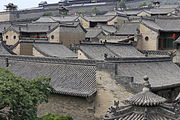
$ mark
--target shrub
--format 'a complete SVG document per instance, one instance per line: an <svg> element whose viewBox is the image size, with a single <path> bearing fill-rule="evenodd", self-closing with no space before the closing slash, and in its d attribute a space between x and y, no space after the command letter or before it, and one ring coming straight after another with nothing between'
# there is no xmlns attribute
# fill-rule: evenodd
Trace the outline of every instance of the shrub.
<svg viewBox="0 0 180 120"><path fill-rule="evenodd" d="M59 115L55 115L50 113L41 117L40 118L39 120L73 120L72 117L68 116Z"/></svg>

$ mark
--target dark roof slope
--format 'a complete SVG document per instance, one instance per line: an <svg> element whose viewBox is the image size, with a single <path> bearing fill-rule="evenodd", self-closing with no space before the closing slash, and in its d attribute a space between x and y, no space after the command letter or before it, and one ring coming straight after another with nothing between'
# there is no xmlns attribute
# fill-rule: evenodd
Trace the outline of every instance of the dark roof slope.
<svg viewBox="0 0 180 120"><path fill-rule="evenodd" d="M45 23L43 22L47 23L60 22L71 22L78 21L78 16L71 16L57 17L47 16L43 16L41 17L37 20L33 22L38 23Z"/></svg>
<svg viewBox="0 0 180 120"><path fill-rule="evenodd" d="M140 25L140 23L133 22L130 22L123 24L115 34L120 35L132 35L136 34L136 32Z"/></svg>
<svg viewBox="0 0 180 120"><path fill-rule="evenodd" d="M107 44L106 47L115 53L120 57L143 57L144 55L137 50L136 49L136 48L131 45L130 45L126 44L128 45L125 44L123 45L124 44L120 45L113 44L115 45L111 44Z"/></svg>
<svg viewBox="0 0 180 120"><path fill-rule="evenodd" d="M7 28L5 28L7 29L3 31L4 33L7 32L10 28L12 31L12 29L17 32L24 32L33 33L37 33L37 32L39 33L43 33L48 32L52 30L58 26L60 24L58 23L29 23L25 24L21 24L11 25Z"/></svg>
<svg viewBox="0 0 180 120"><path fill-rule="evenodd" d="M29 79L33 79L33 78L45 76L45 77L52 78L50 85L54 88L56 93L69 95L85 97L93 95L96 91L96 72L95 61L85 60L62 59L52 58L38 57L18 56L14 56L0 55L0 66L2 67L6 66L5 59L8 58L9 66L8 68L15 74Z"/></svg>
<svg viewBox="0 0 180 120"><path fill-rule="evenodd" d="M85 36L87 37L85 38L95 38L104 31L100 30L102 29L96 28L90 28L85 30L87 31L87 32Z"/></svg>
<svg viewBox="0 0 180 120"><path fill-rule="evenodd" d="M145 19L142 20L142 24L143 24L152 29L157 31L158 30L164 31L179 32L180 30L180 18L178 17L169 17L163 18L164 17L160 18L157 18L153 20L149 20Z"/></svg>
<svg viewBox="0 0 180 120"><path fill-rule="evenodd" d="M134 59L132 62L131 60L129 61L127 60L122 63L119 63L118 66L118 76L127 76L132 77L134 78L133 82L138 84L142 83L142 79L141 78L145 75L151 76L151 78L149 80L151 83L153 89L157 89L167 87L179 86L180 84L180 79L179 81L180 75L180 68L170 60L166 60L166 58L158 57L160 58L134 58ZM151 60L151 61L148 60L152 59Z"/></svg>
<svg viewBox="0 0 180 120"><path fill-rule="evenodd" d="M8 28L12 25L8 23L0 23L0 33L2 33Z"/></svg>
<svg viewBox="0 0 180 120"><path fill-rule="evenodd" d="M111 25L102 25L101 27L103 31L110 33L115 33L117 30L115 26Z"/></svg>
<svg viewBox="0 0 180 120"><path fill-rule="evenodd" d="M38 23L42 23L47 22L45 23L50 23L53 22L51 23L56 22L56 21L51 18L53 17L45 16L43 16L41 17L37 20L33 22Z"/></svg>
<svg viewBox="0 0 180 120"><path fill-rule="evenodd" d="M117 57L112 51L108 49L105 45L98 43L87 44L83 43L84 44L80 44L80 50L87 55L90 59L103 60L105 59L104 55L107 54L110 58L110 56L112 57L116 56L114 57Z"/></svg>
<svg viewBox="0 0 180 120"><path fill-rule="evenodd" d="M176 10L172 8L153 8L155 9L145 10L145 12L146 12L153 15L155 14L156 16L156 14L159 15L167 15L167 14L172 12Z"/></svg>
<svg viewBox="0 0 180 120"><path fill-rule="evenodd" d="M0 42L0 54L10 54L8 55L13 54L15 55L15 53L10 50L1 40Z"/></svg>
<svg viewBox="0 0 180 120"><path fill-rule="evenodd" d="M110 21L116 17L117 16L112 15L114 16L108 15L110 16L106 15L108 16L102 15L98 15L96 16L84 16L83 19L87 20L85 21L94 22L106 22Z"/></svg>
<svg viewBox="0 0 180 120"><path fill-rule="evenodd" d="M74 58L78 56L72 51L65 46L61 44L57 43L41 42L35 42L34 44L33 42L33 47L39 52L45 56L50 57L66 58Z"/></svg>
<svg viewBox="0 0 180 120"><path fill-rule="evenodd" d="M124 11L117 11L118 14L123 15L132 16L133 15L138 16L136 15L142 11L140 10L128 10Z"/></svg>
<svg viewBox="0 0 180 120"><path fill-rule="evenodd" d="M157 95L152 92L151 91L151 83L150 85L147 77L145 83L144 81L144 86L142 91L132 96L126 100L124 101L128 103L128 105L124 106L119 106L119 101L114 101L114 106L110 107L108 112L102 120L178 120L179 116L178 112L179 111L175 110L180 108L173 104L166 105L168 104L164 103L167 101L166 99ZM177 104L176 102L175 104Z"/></svg>
<svg viewBox="0 0 180 120"><path fill-rule="evenodd" d="M138 51L130 44L113 43L83 43L81 44L80 45L80 50L84 53L91 59L104 60L105 58L105 54L107 54L107 57L113 57L111 58L115 57L117 58L126 57L141 57L145 56Z"/></svg>

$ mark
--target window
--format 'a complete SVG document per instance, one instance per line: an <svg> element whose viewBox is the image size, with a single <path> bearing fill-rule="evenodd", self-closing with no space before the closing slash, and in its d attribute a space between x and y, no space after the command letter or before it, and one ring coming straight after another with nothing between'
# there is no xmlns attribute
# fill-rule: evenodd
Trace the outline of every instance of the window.
<svg viewBox="0 0 180 120"><path fill-rule="evenodd" d="M149 39L148 35L147 37L146 35L145 40L148 41Z"/></svg>
<svg viewBox="0 0 180 120"><path fill-rule="evenodd" d="M6 36L6 39L8 39L8 36Z"/></svg>
<svg viewBox="0 0 180 120"><path fill-rule="evenodd" d="M52 34L51 39L54 39L54 35L53 36Z"/></svg>
<svg viewBox="0 0 180 120"><path fill-rule="evenodd" d="M12 37L15 39L16 39L16 36Z"/></svg>

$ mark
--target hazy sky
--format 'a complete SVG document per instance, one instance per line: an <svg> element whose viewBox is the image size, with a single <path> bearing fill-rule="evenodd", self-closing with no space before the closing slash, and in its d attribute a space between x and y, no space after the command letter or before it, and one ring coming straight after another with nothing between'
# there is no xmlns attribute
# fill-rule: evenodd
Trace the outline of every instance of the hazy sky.
<svg viewBox="0 0 180 120"><path fill-rule="evenodd" d="M4 5L7 5L9 3L13 3L18 6L18 9L22 9L26 8L37 7L38 6L38 2L39 3L42 1L47 1L49 3L56 3L60 0L0 0L0 11L3 11L5 9Z"/></svg>

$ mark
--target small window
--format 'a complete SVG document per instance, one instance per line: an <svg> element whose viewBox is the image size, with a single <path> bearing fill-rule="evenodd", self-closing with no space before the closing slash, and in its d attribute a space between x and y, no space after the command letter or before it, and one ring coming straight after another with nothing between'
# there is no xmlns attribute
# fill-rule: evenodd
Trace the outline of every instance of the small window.
<svg viewBox="0 0 180 120"><path fill-rule="evenodd" d="M145 40L148 41L149 39L148 35L147 37L146 35Z"/></svg>
<svg viewBox="0 0 180 120"><path fill-rule="evenodd" d="M53 36L52 34L51 39L54 39L54 35Z"/></svg>
<svg viewBox="0 0 180 120"><path fill-rule="evenodd" d="M6 39L8 39L8 36L6 36Z"/></svg>
<svg viewBox="0 0 180 120"><path fill-rule="evenodd" d="M16 36L12 37L15 39L16 39Z"/></svg>

